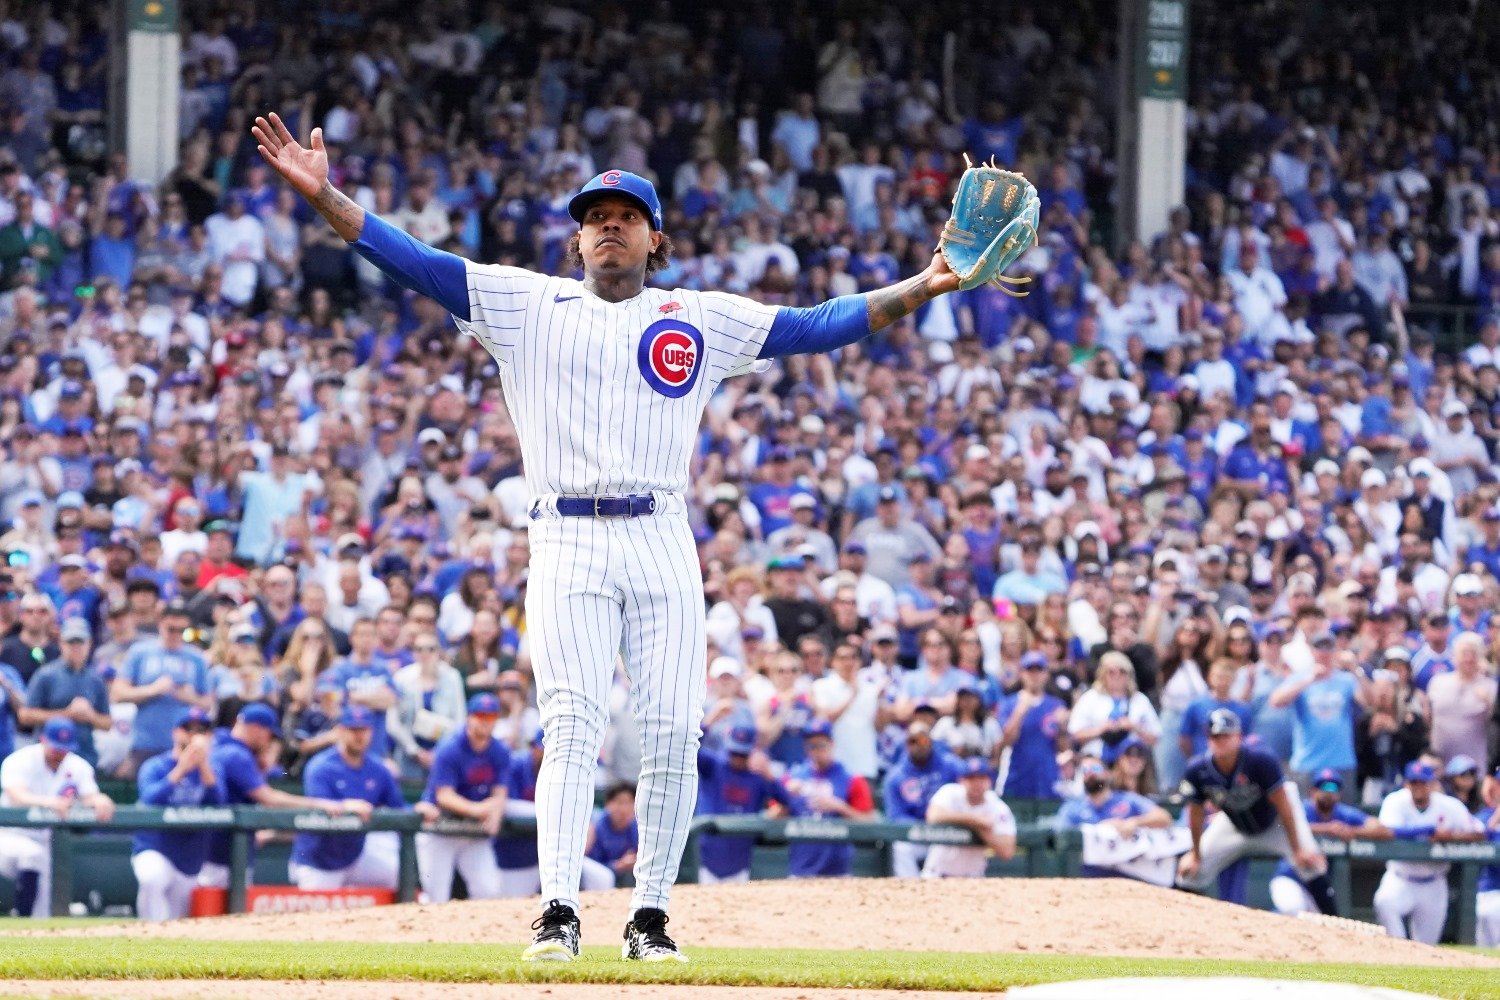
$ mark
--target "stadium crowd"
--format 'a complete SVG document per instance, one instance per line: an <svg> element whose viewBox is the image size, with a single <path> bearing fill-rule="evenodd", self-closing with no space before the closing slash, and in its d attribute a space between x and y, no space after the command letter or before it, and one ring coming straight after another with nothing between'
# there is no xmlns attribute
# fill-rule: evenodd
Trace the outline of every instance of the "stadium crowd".
<svg viewBox="0 0 1500 1000"><path fill-rule="evenodd" d="M70 750L101 775L226 786L231 801L277 772L318 784L317 753L381 762L396 779L428 783L443 744L490 718L505 772L488 784L524 801L540 755L526 639L527 495L495 364L434 304L388 285L258 163L248 129L252 116L276 108L298 136L322 126L339 188L420 239L473 258L553 272L567 266L568 195L606 165L656 179L675 257L652 281L800 305L879 286L926 266L965 154L1015 165L1038 183L1044 209L1041 241L1016 268L1037 278L1024 299L987 287L940 298L867 343L728 381L707 411L693 477L710 639L702 809L924 819L938 789L983 771L1003 798L1069 799L1064 821L1164 825L1158 806L1207 744L1210 713L1227 706L1303 787L1364 807L1441 784L1498 839L1500 578L1500 60L1485 57L1485 4L1436 1L1390 25L1382 4L1195 6L1187 200L1166 231L1113 250L1115 63L1109 5L1015 4L1011 27L968 39L936 8L839 20L809 4L656 6L232 2L184 5L180 164L159 184L142 183L103 143L108 49L103 7L61 1L0 11L0 515L0 755ZM608 878L630 868L628 790L640 767L628 679L617 676L599 786L610 789L596 859ZM793 852L793 875L847 872L848 855L823 846ZM742 877L748 845L705 845L709 877ZM501 872L535 872L534 846L500 843ZM22 766L6 764L5 801L23 803ZM924 853L914 846L896 865L916 875ZM237 779L212 762L240 753ZM1500 902L1500 869L1481 886Z"/></svg>

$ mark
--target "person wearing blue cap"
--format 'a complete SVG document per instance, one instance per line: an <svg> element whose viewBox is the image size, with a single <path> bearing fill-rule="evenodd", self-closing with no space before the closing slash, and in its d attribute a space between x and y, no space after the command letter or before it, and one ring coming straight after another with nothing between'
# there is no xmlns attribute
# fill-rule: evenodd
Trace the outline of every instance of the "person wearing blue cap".
<svg viewBox="0 0 1500 1000"><path fill-rule="evenodd" d="M784 787L773 779L765 756L756 757L757 733L752 723L731 729L720 741L707 731L698 753L699 789L696 816L759 815L773 802L788 806L790 799ZM705 835L700 838L699 882L704 884L749 882L754 838Z"/></svg>
<svg viewBox="0 0 1500 1000"><path fill-rule="evenodd" d="M1485 828L1458 800L1440 791L1437 768L1421 757L1405 765L1404 786L1385 796L1377 819L1396 839L1436 843L1483 842L1487 836ZM1376 917L1392 938L1408 938L1435 946L1440 940L1449 909L1448 861L1387 860L1386 869L1373 898Z"/></svg>
<svg viewBox="0 0 1500 1000"><path fill-rule="evenodd" d="M506 807L512 756L506 747L492 736L501 711L499 700L493 694L479 693L468 699L465 726L439 741L433 753L432 769L417 810L431 820L443 815L478 821L490 839L498 835ZM450 900L455 870L463 876L470 899L493 898L501 895L501 879L491 840L424 832L417 837L417 856L426 902L439 903Z"/></svg>
<svg viewBox="0 0 1500 1000"><path fill-rule="evenodd" d="M781 781L790 801L787 810L791 816L824 819L867 820L874 817L874 801L868 784L863 777L850 774L834 757L831 725L825 720L817 720L806 729L804 743L807 759L789 769ZM848 876L852 872L853 846L847 842L792 842L788 849L788 873L791 878Z"/></svg>
<svg viewBox="0 0 1500 1000"><path fill-rule="evenodd" d="M980 878L984 876L990 852L1003 862L1013 858L1016 850L1016 822L1013 814L992 788L993 776L983 758L969 758L960 765L956 780L937 789L927 807L925 821L931 824L960 826L971 831L981 842L977 845L932 844L921 873L923 878Z"/></svg>
<svg viewBox="0 0 1500 1000"><path fill-rule="evenodd" d="M1045 653L1033 650L1023 655L1019 664L1021 685L1015 692L1003 698L997 708L997 719L1001 726L1000 746L1004 776L1002 795L1056 799L1059 774L1056 758L1060 739L1065 739L1069 730L1069 709L1065 703L1047 690L1050 673L1050 663ZM1089 735L1077 737L1084 742L1095 737Z"/></svg>
<svg viewBox="0 0 1500 1000"><path fill-rule="evenodd" d="M692 817L681 805L696 798L696 757L703 700L706 648L701 569L687 510L690 466L705 406L722 379L761 368L770 358L840 349L885 328L960 285L938 251L924 270L884 289L834 298L812 308L771 305L724 293L646 287L646 278L666 266L671 252L658 196L650 180L615 168L593 177L567 204L580 230L569 246L568 263L582 268L582 280L472 262L424 245L355 203L331 184L321 128L302 146L278 116L257 117L252 130L260 154L354 249L400 285L435 300L496 359L510 412L534 414L518 425L531 504L530 642L541 716L550 741L540 782L538 835L543 911L525 960L572 960L578 956L578 894L587 820L616 658L623 647L642 716L641 840L623 956L631 960L682 961L685 957L666 931L666 911Z"/></svg>
<svg viewBox="0 0 1500 1000"><path fill-rule="evenodd" d="M68 718L78 724L79 754L93 766L99 763L94 741L94 731L108 732L113 726L106 682L91 662L92 630L83 618L73 617L63 621L60 631L61 656L39 669L25 688L24 702L18 703L20 725L35 729L54 717ZM0 708L6 699L0 693Z"/></svg>
<svg viewBox="0 0 1500 1000"><path fill-rule="evenodd" d="M1309 826L1314 836L1346 841L1357 839L1368 840L1388 840L1393 835L1374 817L1341 801L1343 777L1336 769L1326 768L1314 775L1310 797L1303 805ZM1273 906L1277 912L1290 915L1318 912L1316 901L1303 884L1296 871L1283 859L1268 886Z"/></svg>
<svg viewBox="0 0 1500 1000"><path fill-rule="evenodd" d="M208 831L186 829L182 830L141 830L133 836L131 865L138 884L136 911L140 919L151 922L187 917L191 909L191 898L207 853ZM214 769L211 758L213 725L211 716L199 707L187 710L173 728L173 749L144 762L137 775L139 804L157 807L199 807L221 805L225 803L225 790Z"/></svg>
<svg viewBox="0 0 1500 1000"><path fill-rule="evenodd" d="M255 701L240 709L232 728L216 730L210 756L212 765L223 788L225 805L257 805L267 808L320 810L334 816L349 812L368 819L370 805L356 799L306 797L272 787L267 781L264 762L273 743L283 736L277 711L267 704ZM211 831L208 835L206 857L199 871L198 884L207 888L226 889L229 884L231 837L229 831Z"/></svg>
<svg viewBox="0 0 1500 1000"><path fill-rule="evenodd" d="M1229 709L1217 709L1208 717L1209 751L1188 761L1182 786L1192 841L1191 849L1179 861L1177 883L1187 889L1201 892L1233 864L1257 849L1274 853L1291 862L1316 901L1322 914L1337 915L1333 885L1327 874L1327 863L1312 836L1294 784L1286 778L1279 760L1262 748L1243 742L1241 717ZM1209 803L1218 810L1210 822L1206 816Z"/></svg>
<svg viewBox="0 0 1500 1000"><path fill-rule="evenodd" d="M92 809L98 821L108 823L114 814L114 802L99 790L93 767L78 754L78 725L65 717L53 717L43 725L39 742L15 751L0 764L0 806L42 809L64 818L76 805ZM51 917L51 829L42 828L0 828L0 875L13 880L16 911L22 916Z"/></svg>
<svg viewBox="0 0 1500 1000"><path fill-rule="evenodd" d="M1133 840L1142 829L1166 829L1172 822L1170 813L1143 795L1113 787L1109 769L1097 755L1083 754L1077 765L1076 771L1084 793L1065 801L1055 817L1060 829L1077 829L1086 826L1103 826L1111 829L1121 841ZM1079 877L1136 877L1136 872L1086 862L1080 865Z"/></svg>
<svg viewBox="0 0 1500 1000"><path fill-rule="evenodd" d="M370 752L375 720L373 711L361 705L346 705L340 716L335 745L320 752L308 763L304 776L304 793L311 797L364 802L370 806L403 811L409 808L391 771ZM326 890L348 888L396 888L399 863L398 842L394 832L344 834L297 833L288 870L299 890Z"/></svg>

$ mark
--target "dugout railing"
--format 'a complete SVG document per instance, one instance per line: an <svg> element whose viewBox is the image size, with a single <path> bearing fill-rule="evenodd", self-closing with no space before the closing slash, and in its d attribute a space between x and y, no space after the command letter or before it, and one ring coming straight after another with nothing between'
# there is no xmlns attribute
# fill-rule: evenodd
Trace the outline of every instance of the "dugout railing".
<svg viewBox="0 0 1500 1000"><path fill-rule="evenodd" d="M109 850L108 876L134 884L127 863L121 872L120 835L140 830L219 830L231 833L229 912L245 912L253 841L258 831L335 833L395 832L401 845L397 898L405 903L417 899L418 881L415 840L418 831L482 838L483 830L473 821L443 819L426 825L415 813L377 809L367 824L352 816L330 816L322 812L241 807L165 807L119 806L110 822L101 824L89 810L78 809L63 819L44 809L0 808L0 827L51 829L52 913L63 916L78 897L76 874L96 846ZM680 881L697 882L699 862L698 839L703 833L754 838L756 854L777 852L798 841L846 842L856 847L855 875L889 876L891 846L897 842L977 844L976 836L964 828L915 823L813 819L774 820L748 816L708 816L695 819L683 860ZM1479 871L1483 866L1500 863L1500 844L1320 840L1339 896L1341 915L1350 916L1352 869L1393 860L1445 861L1453 865L1452 924L1457 942L1471 945L1475 938L1475 900ZM1017 857L1007 862L992 858L986 871L989 876L1060 877L1078 874L1083 840L1077 830L1060 830L1044 820L1019 825ZM502 834L525 835L536 831L533 818L506 818ZM775 873L758 863L752 871L761 876Z"/></svg>

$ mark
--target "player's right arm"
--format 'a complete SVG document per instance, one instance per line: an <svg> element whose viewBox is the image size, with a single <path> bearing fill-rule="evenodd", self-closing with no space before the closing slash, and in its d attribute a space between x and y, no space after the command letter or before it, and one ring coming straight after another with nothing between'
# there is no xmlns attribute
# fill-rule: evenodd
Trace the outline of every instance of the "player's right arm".
<svg viewBox="0 0 1500 1000"><path fill-rule="evenodd" d="M459 257L426 245L369 212L334 188L328 178L328 160L321 129L312 129L309 148L301 147L275 112L266 117L257 117L251 131L262 159L295 189L354 249L400 285L437 301L452 314L465 322L471 318L466 261Z"/></svg>

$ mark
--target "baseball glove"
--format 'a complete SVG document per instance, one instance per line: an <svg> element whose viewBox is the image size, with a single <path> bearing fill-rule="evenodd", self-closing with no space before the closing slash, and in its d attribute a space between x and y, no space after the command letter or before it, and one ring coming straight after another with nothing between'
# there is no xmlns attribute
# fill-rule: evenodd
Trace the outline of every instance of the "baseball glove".
<svg viewBox="0 0 1500 1000"><path fill-rule="evenodd" d="M1006 286L1026 284L1030 277L1009 278L1000 273L1036 242L1040 200L1035 187L1021 174L999 168L992 160L990 164L969 165L961 178L953 200L953 211L940 237L940 250L948 266L959 279L961 290L969 290L987 282L1012 295L1025 295Z"/></svg>

